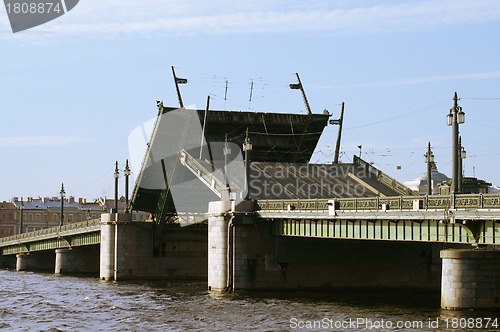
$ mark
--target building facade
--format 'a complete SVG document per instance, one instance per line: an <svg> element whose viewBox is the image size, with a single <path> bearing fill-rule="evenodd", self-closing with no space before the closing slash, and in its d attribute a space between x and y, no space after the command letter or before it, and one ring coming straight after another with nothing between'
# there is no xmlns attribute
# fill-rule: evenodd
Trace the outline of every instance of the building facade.
<svg viewBox="0 0 500 332"><path fill-rule="evenodd" d="M0 237L4 237L13 235L18 233L18 226L17 221L18 211L15 205L11 202L4 201L0 203Z"/></svg>
<svg viewBox="0 0 500 332"><path fill-rule="evenodd" d="M29 197L24 199L17 197L12 198L10 202L3 201L0 205L0 237L4 237L72 223L81 222L100 218L101 214L109 212L114 205L114 200L110 200L101 198L88 203L86 199L80 198L77 202L73 196L64 199L61 204L61 198L57 197L41 197L35 198ZM133 212L133 221L143 221L149 219L149 214L144 212ZM120 199L118 211L124 211L125 207L124 199ZM62 216L61 213L61 206L62 204Z"/></svg>

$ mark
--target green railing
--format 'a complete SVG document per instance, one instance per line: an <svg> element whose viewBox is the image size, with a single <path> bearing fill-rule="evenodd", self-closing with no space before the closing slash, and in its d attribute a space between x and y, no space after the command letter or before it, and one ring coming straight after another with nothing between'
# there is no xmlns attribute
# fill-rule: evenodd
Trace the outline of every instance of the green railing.
<svg viewBox="0 0 500 332"><path fill-rule="evenodd" d="M79 230L86 231L91 227L95 227L100 225L100 219L92 219L94 220L82 221L84 222L69 223L62 226L51 227L39 230L11 236L7 237L0 238L0 247L2 247L37 239L54 237L59 234L63 233L67 233L74 232Z"/></svg>
<svg viewBox="0 0 500 332"><path fill-rule="evenodd" d="M335 210L364 211L368 210L372 211L393 210L436 210L459 209L500 209L500 194L454 194L450 195L414 196L380 197L352 198L322 199L308 199L302 200L298 199L286 200L257 200L257 210L268 211L324 211L328 210L330 205L335 204Z"/></svg>

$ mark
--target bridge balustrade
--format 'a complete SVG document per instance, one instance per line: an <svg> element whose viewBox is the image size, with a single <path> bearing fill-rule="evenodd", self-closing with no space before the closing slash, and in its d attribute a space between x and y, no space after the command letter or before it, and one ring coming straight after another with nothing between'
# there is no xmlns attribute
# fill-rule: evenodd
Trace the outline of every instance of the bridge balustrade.
<svg viewBox="0 0 500 332"><path fill-rule="evenodd" d="M458 209L500 209L500 194L457 194L453 195L411 196L383 197L349 198L343 198L333 199L336 210L347 210L358 211L372 210L376 211L389 210L435 210ZM257 210L270 211L287 211L291 210L308 211L326 211L328 210L332 200L324 199L292 199L288 200L257 200Z"/></svg>
<svg viewBox="0 0 500 332"><path fill-rule="evenodd" d="M0 252L3 254L14 254L22 252L26 252L32 250L44 250L71 246L71 241L73 241L73 245L82 245L98 243L99 239L95 234L100 235L100 218L86 221L66 224L65 225L52 227L24 233L2 238L0 238Z"/></svg>

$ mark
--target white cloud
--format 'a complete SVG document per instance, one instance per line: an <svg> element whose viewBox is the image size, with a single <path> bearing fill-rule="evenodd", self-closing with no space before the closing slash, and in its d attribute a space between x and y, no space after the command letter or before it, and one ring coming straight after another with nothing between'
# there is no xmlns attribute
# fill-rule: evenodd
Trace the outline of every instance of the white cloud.
<svg viewBox="0 0 500 332"><path fill-rule="evenodd" d="M451 75L443 75L409 78L394 80L366 83L341 84L337 85L321 85L311 86L312 89L328 89L351 88L381 87L388 86L396 86L413 85L432 82L466 80L483 80L487 79L500 78L500 71L492 71L490 72L466 73Z"/></svg>
<svg viewBox="0 0 500 332"><path fill-rule="evenodd" d="M404 2L382 1L334 1L313 1L307 2L292 0L287 1L281 0L268 1L256 0L251 2L238 0L233 1L225 0L208 1L194 0L190 1L174 0L150 0L146 2L131 0L82 0L73 10L66 15L49 23L28 31L24 34L47 32L53 32L68 36L94 35L163 34L233 34L248 33L312 31L325 31L342 35L376 33L394 31L420 29L430 29L440 26L485 22L500 19L500 1L492 0L436 0L420 1L408 0Z"/></svg>

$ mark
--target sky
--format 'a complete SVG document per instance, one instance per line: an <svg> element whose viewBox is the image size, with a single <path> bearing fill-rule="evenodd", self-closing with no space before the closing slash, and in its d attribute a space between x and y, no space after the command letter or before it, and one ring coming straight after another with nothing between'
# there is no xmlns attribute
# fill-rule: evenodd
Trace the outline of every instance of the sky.
<svg viewBox="0 0 500 332"><path fill-rule="evenodd" d="M122 174L125 160L131 158L128 138L133 131L157 116L156 99L168 106L178 106L171 70L174 65L178 77L187 78L189 83L181 86L184 104L204 108L209 94L212 109L245 110L305 114L305 108L299 91L288 89L288 84L296 82L295 72L299 74L314 114L327 109L337 119L341 103L346 102L340 161L348 164L356 154L401 182L413 179L426 171L424 154L430 141L439 171L451 176L452 129L446 125L446 116L453 105L453 94L457 91L466 119L459 129L467 155L463 172L500 186L500 173L497 165L500 160L500 67L500 2L496 0L369 0L333 0L329 1L261 0L248 1L230 0L150 0L146 2L127 0L82 0L70 12L48 23L13 34L5 10L0 9L0 107L3 121L0 133L0 201L15 197L58 196L62 182L67 194L90 199L114 196L114 165L117 160ZM332 125L326 128L310 162L332 162L338 126ZM123 180L121 176L119 193L123 196ZM252 99L249 91L253 81Z"/></svg>

